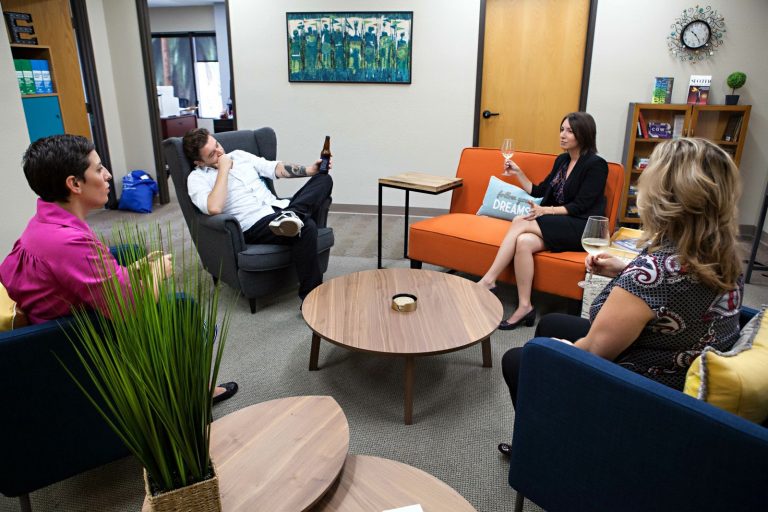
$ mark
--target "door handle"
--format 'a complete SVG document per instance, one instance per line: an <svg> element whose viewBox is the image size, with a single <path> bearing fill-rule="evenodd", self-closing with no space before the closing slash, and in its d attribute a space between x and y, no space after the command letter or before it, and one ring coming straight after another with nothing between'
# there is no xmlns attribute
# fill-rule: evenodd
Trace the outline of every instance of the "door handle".
<svg viewBox="0 0 768 512"><path fill-rule="evenodd" d="M486 119L487 119L493 116L497 116L501 114L493 112L486 110L482 112L482 117Z"/></svg>

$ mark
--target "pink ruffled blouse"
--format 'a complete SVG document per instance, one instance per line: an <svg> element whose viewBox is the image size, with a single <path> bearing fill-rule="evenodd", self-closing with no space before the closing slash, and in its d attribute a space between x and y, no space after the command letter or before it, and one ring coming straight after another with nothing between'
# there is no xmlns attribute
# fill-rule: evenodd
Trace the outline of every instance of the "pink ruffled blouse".
<svg viewBox="0 0 768 512"><path fill-rule="evenodd" d="M130 294L130 285L127 270L119 265L87 224L56 204L37 199L37 214L31 219L22 235L15 243L11 252L0 265L0 280L6 288L9 295L26 314L31 323L40 323L70 314L73 307L86 306L106 313L101 295L102 283L116 275L125 293ZM106 263L102 262L102 254Z"/></svg>

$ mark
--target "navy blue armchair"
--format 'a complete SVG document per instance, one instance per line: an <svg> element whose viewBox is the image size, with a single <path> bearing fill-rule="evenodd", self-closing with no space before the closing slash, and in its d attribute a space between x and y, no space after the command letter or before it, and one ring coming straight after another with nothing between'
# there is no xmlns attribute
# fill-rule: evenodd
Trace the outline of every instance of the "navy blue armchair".
<svg viewBox="0 0 768 512"><path fill-rule="evenodd" d="M0 333L0 376L4 396L0 426L0 460L0 493L9 497L20 497L22 511L31 510L28 493L128 455L128 451L65 371L56 357L60 358L93 395L97 394L65 333L72 328L72 316L61 319Z"/></svg>
<svg viewBox="0 0 768 512"><path fill-rule="evenodd" d="M768 510L768 428L748 421L627 370L615 364L578 349L548 338L535 338L526 345L523 352L510 462L509 484L518 491L515 510L521 510L524 496L549 512L566 511L689 511L716 510L745 511Z"/></svg>

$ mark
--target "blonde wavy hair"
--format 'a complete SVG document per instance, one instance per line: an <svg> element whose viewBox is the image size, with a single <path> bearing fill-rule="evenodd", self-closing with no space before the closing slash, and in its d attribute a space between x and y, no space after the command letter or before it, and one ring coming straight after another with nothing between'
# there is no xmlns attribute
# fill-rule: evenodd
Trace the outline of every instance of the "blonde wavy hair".
<svg viewBox="0 0 768 512"><path fill-rule="evenodd" d="M717 145L701 138L681 138L660 143L651 154L648 166L639 177L637 205L644 232L644 241L649 243L649 252L659 249L664 243L672 243L676 248L683 265L704 284L721 291L733 290L742 271L738 250L737 204L741 191L739 172L729 155Z"/></svg>

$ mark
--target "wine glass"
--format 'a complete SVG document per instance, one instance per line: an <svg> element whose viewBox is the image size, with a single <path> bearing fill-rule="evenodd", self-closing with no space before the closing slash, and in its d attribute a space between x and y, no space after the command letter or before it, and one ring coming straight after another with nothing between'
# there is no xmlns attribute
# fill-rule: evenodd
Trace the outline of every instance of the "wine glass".
<svg viewBox="0 0 768 512"><path fill-rule="evenodd" d="M511 159L514 154L514 140L510 138L503 139L500 149L503 157L504 157L505 165L503 175L508 176L513 174L507 171L506 167L506 163Z"/></svg>
<svg viewBox="0 0 768 512"><path fill-rule="evenodd" d="M581 240L582 245L585 251L591 255L595 255L600 253L610 245L610 238L608 222L608 218L601 216L590 216L587 221ZM578 287L585 288L587 284L591 282L592 274L591 271L585 280L579 282Z"/></svg>

